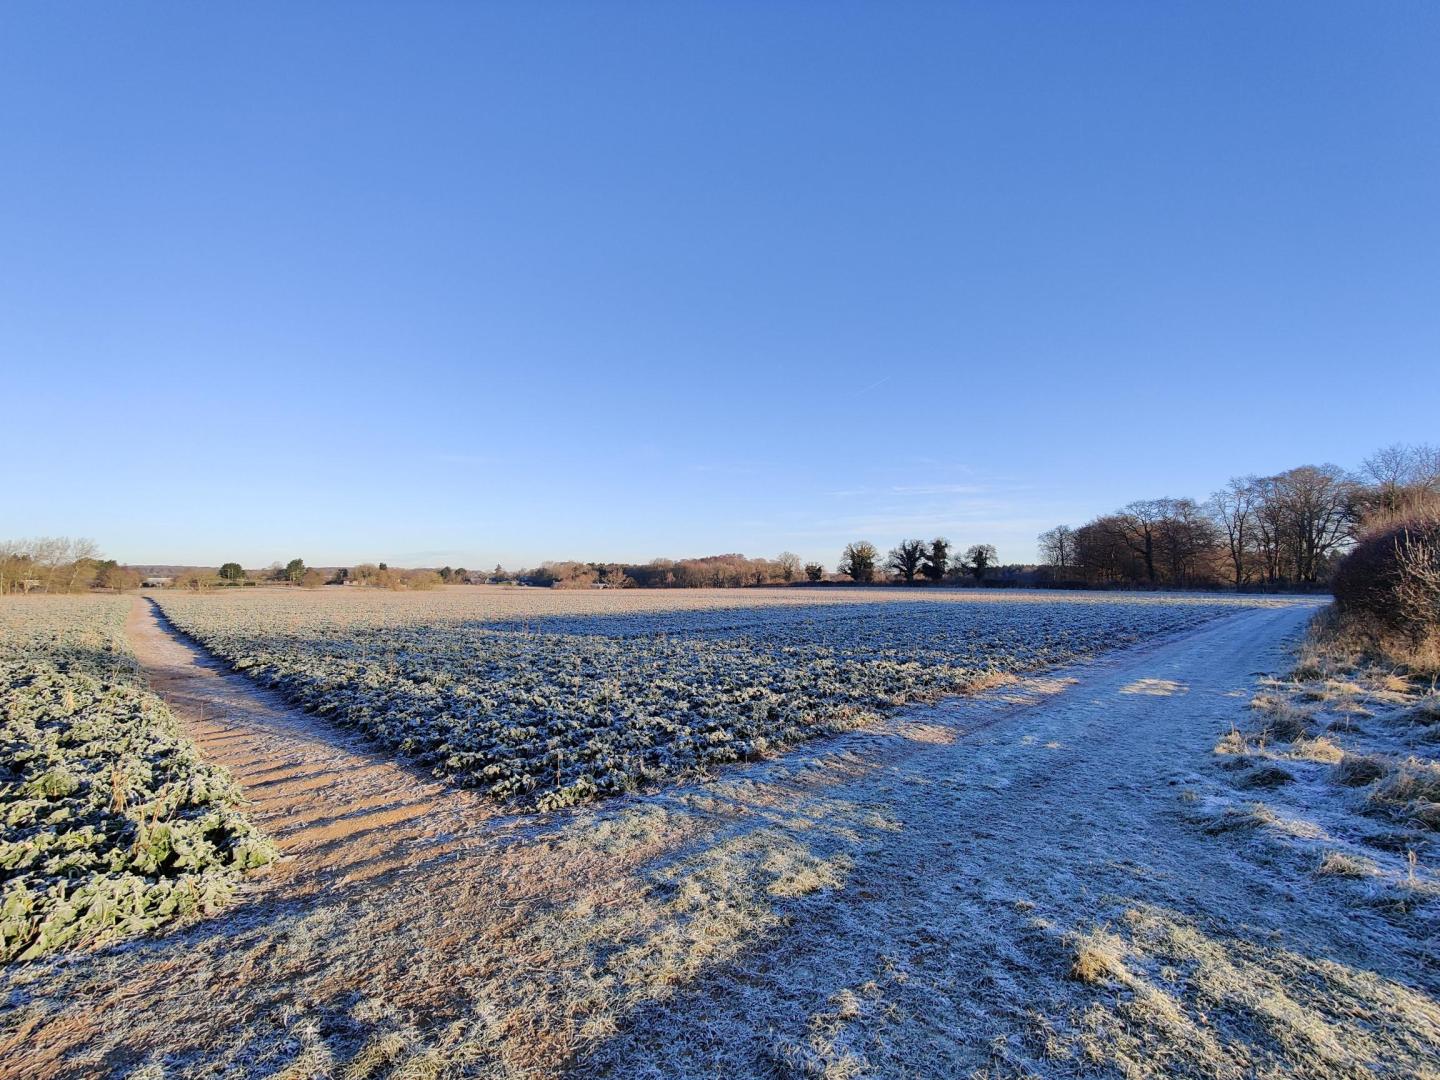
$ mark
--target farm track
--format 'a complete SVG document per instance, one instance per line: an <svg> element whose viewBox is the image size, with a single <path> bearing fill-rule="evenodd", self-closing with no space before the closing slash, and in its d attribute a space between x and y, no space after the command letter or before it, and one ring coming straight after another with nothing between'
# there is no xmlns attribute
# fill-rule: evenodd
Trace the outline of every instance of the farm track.
<svg viewBox="0 0 1440 1080"><path fill-rule="evenodd" d="M1034 1023L1097 999L1068 977L1068 936L1137 908L1149 919L1190 920L1215 948L1234 948L1239 981L1296 987L1281 1011L1319 1007L1306 995L1319 970L1376 999L1411 1001L1403 1027L1426 1039L1440 1013L1407 989L1427 963L1380 915L1304 894L1292 861L1243 853L1183 820L1178 794L1194 784L1216 736L1243 714L1253 675L1285 665L1284 643L1301 629L1315 605L1239 611L1177 636L973 695L901 710L869 728L813 742L770 760L562 815L510 815L376 751L360 736L297 710L206 656L137 600L129 633L153 682L211 758L229 767L288 860L256 876L235 908L184 931L26 969L7 988L26 1007L0 1030L0 1078L128 1077L141 1064L164 1062L164 1077L334 1076L384 1040L472 1062L465 1075L532 1080L555 1076L1027 1075L1090 1076L1089 1066L1033 1058ZM1370 999L1340 996L1340 1014ZM1303 1075L1370 1076L1361 1069Z"/></svg>
<svg viewBox="0 0 1440 1080"><path fill-rule="evenodd" d="M1286 649L1315 609L1299 606L1221 617L1192 632L990 692L902 710L892 721L913 728L903 749L856 769L834 789L885 816L891 835L857 844L847 886L799 909L783 930L730 965L643 1009L577 1070L580 1076L660 1079L696 1076L1070 1077L1096 1075L1084 1059L1106 1024L1134 1028L1129 1076L1440 1077L1440 1009L1435 947L1363 906L1343 905L1311 881L1312 864L1264 841L1210 836L1186 818L1184 794L1205 797L1211 746L1231 722L1243 723L1253 677L1286 669ZM1070 974L1075 934L1131 922L1193 964L1220 956L1234 998L1189 1003L1128 974L1124 992L1166 1004L1152 1015L1080 1011L1098 1005ZM1233 1008L1230 1046L1191 1057L1220 1015ZM791 759L828 770L837 759L801 749ZM1340 1037L1338 1021L1354 1011L1373 1024ZM1320 1064L1309 1041L1333 1038L1333 1056ZM1269 1035L1252 1042L1256 1016Z"/></svg>
<svg viewBox="0 0 1440 1080"><path fill-rule="evenodd" d="M171 626L153 602L136 597L127 624L127 636L154 689L167 702L206 758L224 766L245 790L252 819L278 843L285 858L271 877L288 880L285 888L293 897L403 871L406 867L458 849L466 833L494 812L472 792L446 785L373 748L362 736L292 707L278 695L229 670Z"/></svg>

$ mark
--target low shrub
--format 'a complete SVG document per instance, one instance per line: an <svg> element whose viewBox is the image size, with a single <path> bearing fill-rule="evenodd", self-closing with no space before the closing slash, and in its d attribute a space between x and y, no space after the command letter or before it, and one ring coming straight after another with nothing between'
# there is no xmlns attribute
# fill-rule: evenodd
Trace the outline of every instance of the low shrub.
<svg viewBox="0 0 1440 1080"><path fill-rule="evenodd" d="M1369 636L1378 646L1411 662L1428 666L1440 653L1440 513L1433 509L1389 525L1364 537L1339 565L1332 583L1342 621L1350 628Z"/></svg>

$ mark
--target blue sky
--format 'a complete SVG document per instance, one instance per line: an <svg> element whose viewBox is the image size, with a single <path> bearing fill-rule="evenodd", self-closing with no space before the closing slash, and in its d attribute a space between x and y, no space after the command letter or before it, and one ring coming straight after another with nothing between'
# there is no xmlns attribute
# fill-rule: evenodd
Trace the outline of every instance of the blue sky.
<svg viewBox="0 0 1440 1080"><path fill-rule="evenodd" d="M1349 466L1391 441L1437 441L1440 378L1440 9L1435 4L1134 4L19 4L0 8L0 452L8 466L0 535L87 534L122 561L240 562L528 564L550 557L624 559L789 549L832 565L845 541L945 534L960 545L993 541L1004 559L1031 559L1037 530L1161 494L1204 496L1231 475L1326 460Z"/></svg>

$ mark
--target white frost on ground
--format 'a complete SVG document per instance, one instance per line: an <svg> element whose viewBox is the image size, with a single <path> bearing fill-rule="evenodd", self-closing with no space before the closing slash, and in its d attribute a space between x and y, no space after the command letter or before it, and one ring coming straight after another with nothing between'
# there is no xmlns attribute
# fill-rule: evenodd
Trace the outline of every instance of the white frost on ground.
<svg viewBox="0 0 1440 1080"><path fill-rule="evenodd" d="M789 1075L845 1076L1090 1075L1416 1075L1440 1061L1439 975L1421 927L1370 908L1354 909L1308 881L1311 865L1249 832L1215 837L1188 820L1190 807L1216 785L1204 775L1213 744L1243 710L1253 675L1287 666L1281 643L1299 631L1313 608L1245 613L1152 648L1132 651L1017 687L906 714L912 723L955 734L870 758L863 735L842 739L864 762L832 790L888 824L854 845L845 884L793 904L783 928L751 944L737 961L632 1017L619 1037L596 1049L579 1072L585 1075L641 1077ZM833 744L820 753L791 755L782 768L832 768L842 748ZM1073 969L1082 954L1100 967L1086 984Z"/></svg>
<svg viewBox="0 0 1440 1080"><path fill-rule="evenodd" d="M10 1016L0 1030L0 1075L287 1076L663 1077L1040 1076L1366 1077L1436 1075L1440 982L1421 910L1400 914L1313 879L1313 857L1290 842L1307 828L1300 807L1270 813L1291 829L1203 809L1234 805L1234 788L1211 754L1216 741L1245 717L1254 676L1289 666L1284 649L1315 609L1303 604L1237 610L1190 633L978 695L896 713L878 725L669 790L541 819L494 815L339 738L327 745L323 722L244 695L237 679L175 657L190 707L210 701L202 726L239 768L258 768L301 794L256 811L298 858L240 910L181 935L10 973ZM397 847L386 824L354 831L355 814L391 813L405 822ZM303 871L307 851L337 859L323 874ZM374 806L347 812L358 790L375 785ZM305 751L293 766L269 764L287 746ZM431 835L436 813L453 833Z"/></svg>

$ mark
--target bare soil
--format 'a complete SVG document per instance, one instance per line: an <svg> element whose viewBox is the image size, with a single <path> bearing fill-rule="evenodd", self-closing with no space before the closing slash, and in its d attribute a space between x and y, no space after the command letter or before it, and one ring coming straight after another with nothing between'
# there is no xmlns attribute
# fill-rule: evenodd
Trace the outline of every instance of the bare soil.
<svg viewBox="0 0 1440 1080"><path fill-rule="evenodd" d="M156 605L137 596L127 624L127 636L154 689L165 700L207 758L226 767L246 793L252 819L278 843L285 857L276 873L259 888L295 897L393 875L463 847L465 833L477 833L492 815L492 808L471 792L442 783L375 748L360 735L291 707L278 695L231 671L170 626Z"/></svg>
<svg viewBox="0 0 1440 1080"><path fill-rule="evenodd" d="M1214 743L1244 715L1256 675L1282 669L1313 605L1243 610L1187 634L1059 672L897 714L882 724L703 780L562 815L507 815L369 748L361 739L287 707L176 636L143 604L130 626L137 654L205 751L233 770L288 860L255 880L234 910L169 936L12 969L0 984L10 1006L0 1031L0 1077L348 1077L1041 1076L1433 1076L1440 1057L1440 981L1424 920L1318 882L1308 860L1273 823L1218 831L1197 811L1232 789L1212 765Z"/></svg>

